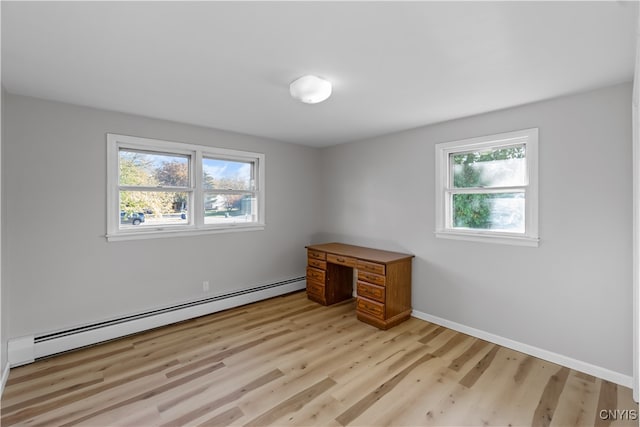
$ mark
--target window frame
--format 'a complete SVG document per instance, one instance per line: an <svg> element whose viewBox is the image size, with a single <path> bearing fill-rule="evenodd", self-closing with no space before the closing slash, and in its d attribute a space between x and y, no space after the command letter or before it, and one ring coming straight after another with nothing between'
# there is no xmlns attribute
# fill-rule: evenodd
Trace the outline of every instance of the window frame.
<svg viewBox="0 0 640 427"><path fill-rule="evenodd" d="M435 235L439 238L528 246L539 246L538 223L538 127L522 130L435 144ZM524 145L526 165L525 184L521 185L505 187L486 187L454 188L453 181L451 155L459 154L482 150L502 148L516 145ZM524 190L525 206L525 229L523 233L498 230L462 228L454 228L452 220L452 199L454 194L463 194L468 193L485 194L520 190Z"/></svg>
<svg viewBox="0 0 640 427"><path fill-rule="evenodd" d="M105 236L108 241L134 240L231 232L265 230L265 154L259 153L206 146L149 138L145 138L111 133L107 133L107 232ZM253 188L246 191L255 195L257 204L256 221L244 223L205 224L204 205L205 190L203 183L203 167L202 163L204 158L210 158L231 161L253 163ZM120 229L120 192L128 189L156 191L185 192L189 193L187 224L171 225L163 225L151 228ZM189 187L151 187L121 186L119 182L119 155L120 149L185 156L189 157Z"/></svg>

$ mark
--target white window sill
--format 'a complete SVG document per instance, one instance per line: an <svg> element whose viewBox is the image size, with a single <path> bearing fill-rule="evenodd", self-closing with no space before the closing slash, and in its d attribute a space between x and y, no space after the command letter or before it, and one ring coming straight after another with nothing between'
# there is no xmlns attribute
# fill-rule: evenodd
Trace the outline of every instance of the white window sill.
<svg viewBox="0 0 640 427"><path fill-rule="evenodd" d="M105 235L108 242L151 239L175 237L183 237L233 232L256 231L260 231L265 229L265 224L252 224L250 225L236 225L221 227L195 228L179 229L149 229L142 231L131 231L114 233Z"/></svg>
<svg viewBox="0 0 640 427"><path fill-rule="evenodd" d="M472 241L489 243L521 246L538 247L539 245L539 238L519 235L508 234L467 232L457 231L445 231L443 230L435 232L437 238Z"/></svg>

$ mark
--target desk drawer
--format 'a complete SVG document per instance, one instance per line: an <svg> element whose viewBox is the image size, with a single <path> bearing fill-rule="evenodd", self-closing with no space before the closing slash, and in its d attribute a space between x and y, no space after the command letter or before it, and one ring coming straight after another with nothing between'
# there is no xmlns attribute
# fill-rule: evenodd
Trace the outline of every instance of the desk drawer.
<svg viewBox="0 0 640 427"><path fill-rule="evenodd" d="M381 286L385 286L385 282L386 280L385 276L367 272L366 271L358 270L358 280L366 281L367 282Z"/></svg>
<svg viewBox="0 0 640 427"><path fill-rule="evenodd" d="M383 303L385 302L385 288L380 286L373 285L365 282L357 281L357 295L364 297Z"/></svg>
<svg viewBox="0 0 640 427"><path fill-rule="evenodd" d="M326 258L326 254L325 252L317 251L309 249L308 252L308 258L312 258L321 260L325 260Z"/></svg>
<svg viewBox="0 0 640 427"><path fill-rule="evenodd" d="M371 262L358 260L357 265L357 269L362 271L381 275L385 275L385 265Z"/></svg>
<svg viewBox="0 0 640 427"><path fill-rule="evenodd" d="M307 293L317 297L324 300L325 288L323 284L311 280L307 280L307 284L306 287Z"/></svg>
<svg viewBox="0 0 640 427"><path fill-rule="evenodd" d="M326 270L326 261L323 261L318 259L312 258L308 258L308 266L316 268L322 270Z"/></svg>
<svg viewBox="0 0 640 427"><path fill-rule="evenodd" d="M365 298L357 297L357 310L377 318L384 320L385 316L385 305Z"/></svg>
<svg viewBox="0 0 640 427"><path fill-rule="evenodd" d="M328 253L330 254L327 254L327 262L331 262L330 263L342 265L350 267L355 267L356 265L356 259L344 256L332 254Z"/></svg>
<svg viewBox="0 0 640 427"><path fill-rule="evenodd" d="M325 271L310 267L307 267L307 276L306 274L307 280L311 280L316 281L321 283L325 283Z"/></svg>

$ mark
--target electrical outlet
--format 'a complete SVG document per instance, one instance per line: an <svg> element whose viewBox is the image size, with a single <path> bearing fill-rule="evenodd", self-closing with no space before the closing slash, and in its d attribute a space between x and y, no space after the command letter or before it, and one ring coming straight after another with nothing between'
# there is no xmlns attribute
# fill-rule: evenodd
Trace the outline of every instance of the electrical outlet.
<svg viewBox="0 0 640 427"><path fill-rule="evenodd" d="M203 292L208 292L210 289L210 285L209 281L203 281L202 286Z"/></svg>

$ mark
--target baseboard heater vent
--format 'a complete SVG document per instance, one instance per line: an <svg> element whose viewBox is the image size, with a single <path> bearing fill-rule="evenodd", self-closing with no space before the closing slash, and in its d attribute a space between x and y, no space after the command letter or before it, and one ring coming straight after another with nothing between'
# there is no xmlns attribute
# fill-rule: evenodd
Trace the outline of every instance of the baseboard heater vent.
<svg viewBox="0 0 640 427"><path fill-rule="evenodd" d="M9 340L8 360L12 367L32 362L37 359L86 346L201 316L269 298L304 289L306 284L304 276L232 292L194 301L105 321L90 324L55 332Z"/></svg>

